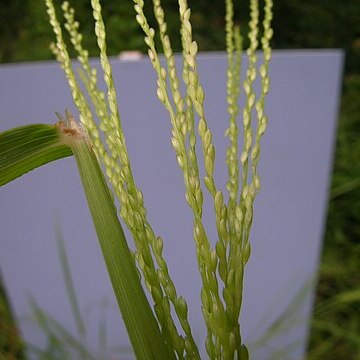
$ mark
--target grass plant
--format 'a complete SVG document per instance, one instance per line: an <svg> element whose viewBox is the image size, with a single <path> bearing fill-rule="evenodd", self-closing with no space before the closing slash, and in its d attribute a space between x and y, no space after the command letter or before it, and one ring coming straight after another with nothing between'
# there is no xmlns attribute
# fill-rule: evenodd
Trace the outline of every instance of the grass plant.
<svg viewBox="0 0 360 360"><path fill-rule="evenodd" d="M358 208L360 191L358 186L360 175L358 158L360 158L359 134L360 124L360 84L358 60L359 52L356 30L358 7L354 1L348 1L348 6L332 0L332 5L326 6L320 2L304 3L296 0L289 2L277 2L275 9L275 20L274 27L277 35L273 45L282 48L319 48L327 47L348 48L346 74L343 91L333 180L332 193L327 221L323 255L321 261L315 308L314 319L311 329L308 359L358 359L359 350L357 346L360 330L359 302L354 299L352 303L333 301L329 304L330 299L337 299L337 295L357 288L360 281L356 274L359 274L360 253L358 243L359 236L360 212ZM41 2L37 0L30 2L12 2L10 9L7 3L3 13L3 35L1 57L2 62L30 61L47 60L49 56L46 45L49 41L48 27L44 20L44 13ZM220 11L217 2L211 10L199 0L193 3L193 15L197 38L201 43L201 50L222 50L223 35L222 24L218 19ZM7 359L20 358L21 340L15 335L10 338L1 337L0 355ZM110 25L106 28L110 39L109 47L112 55L116 54L119 48L124 49L123 40L118 35L120 29ZM14 323L9 315L8 305L2 300L0 316L0 328L8 324L4 334L16 334ZM143 40L137 33L131 32L126 38L126 48L129 48L128 40L133 44ZM83 32L92 28L89 19L84 17L83 6L80 10ZM118 18L117 12L109 4L106 19L111 15ZM122 28L126 27L126 34L135 27L129 22L123 26L123 15L121 21ZM169 30L173 33L174 21L169 20ZM87 35L84 40L89 48L89 37ZM90 54L94 56L95 50L93 45ZM328 31L330 23L334 31ZM110 19L112 25L117 21ZM316 320L320 320L321 324L317 325ZM23 29L19 21L25 24ZM122 2L120 6L128 6ZM349 27L349 21L354 25Z"/></svg>
<svg viewBox="0 0 360 360"><path fill-rule="evenodd" d="M199 272L202 281L201 298L203 315L207 330L205 346L209 359L249 359L248 349L242 341L239 319L242 300L244 272L251 253L250 234L253 217L253 204L260 189L260 179L257 169L260 156L260 142L268 121L265 111L265 99L269 89L268 67L271 56L270 41L272 37L272 0L265 0L261 30L259 0L250 0L249 45L247 51L249 65L242 83L244 91L240 94L242 55L242 35L239 27L234 25L233 2L226 0L226 42L228 58L227 82L227 97L229 117L229 127L226 133L229 143L227 154L228 176L226 192L219 188L214 179L216 150L212 140L212 133L207 124L204 103L204 92L199 75L197 61L198 45L193 39L190 10L186 0L179 0L180 35L182 46L182 76L178 75L161 0L153 0L153 9L158 27L157 31L149 25L142 0L134 0L136 19L144 33L149 58L157 76L157 97L168 112L172 128L172 142L185 187L185 197L193 216L193 229ZM32 125L7 131L0 135L0 168L3 184L38 166L65 156L74 154L112 285L137 359L200 359L200 353L191 331L186 300L178 294L163 253L166 242L154 232L149 222L144 199L133 175L124 135L112 72L107 54L106 33L99 0L91 1L103 78L106 85L105 93L98 88L98 72L90 65L88 53L82 46L82 39L73 9L66 0L61 6L64 24L62 28L52 0L45 0L50 21L56 37L52 50L63 69L79 113L80 124L69 113L55 125ZM215 246L211 245L208 232L202 220L204 192L212 198L218 237ZM63 33L64 28L67 32L81 67L79 77L75 74ZM131 254L120 223L118 215L130 231L136 250ZM153 311L146 298L136 269L141 271L142 280L153 301ZM161 62L155 40L159 36L166 65ZM259 95L254 92L254 82L259 75L261 86ZM260 43L263 54L263 62L259 67L257 52ZM245 96L245 106L239 110L239 95ZM199 158L204 162L205 174L200 173ZM203 155L197 154L196 145L199 141ZM113 194L119 202L119 211L114 205ZM82 322L78 319L79 333L83 332ZM34 310L42 318L35 303ZM241 149L239 135L243 137ZM238 118L241 114L241 127Z"/></svg>

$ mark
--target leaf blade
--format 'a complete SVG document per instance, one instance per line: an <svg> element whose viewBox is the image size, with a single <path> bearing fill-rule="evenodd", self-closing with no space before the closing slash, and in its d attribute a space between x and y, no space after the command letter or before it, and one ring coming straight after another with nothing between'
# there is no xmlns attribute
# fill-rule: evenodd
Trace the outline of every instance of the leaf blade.
<svg viewBox="0 0 360 360"><path fill-rule="evenodd" d="M38 167L47 163L66 157L71 156L72 152L70 147L62 142L58 128L54 125L38 124L33 124L15 128L0 133L0 186L4 185L13 180Z"/></svg>
<svg viewBox="0 0 360 360"><path fill-rule="evenodd" d="M174 358L173 354L166 345L162 336L156 320L145 295L136 268L135 263L127 244L123 230L119 221L114 203L101 169L91 146L85 141L78 140L71 144L78 166L79 171L102 251L117 300L137 359L170 359Z"/></svg>

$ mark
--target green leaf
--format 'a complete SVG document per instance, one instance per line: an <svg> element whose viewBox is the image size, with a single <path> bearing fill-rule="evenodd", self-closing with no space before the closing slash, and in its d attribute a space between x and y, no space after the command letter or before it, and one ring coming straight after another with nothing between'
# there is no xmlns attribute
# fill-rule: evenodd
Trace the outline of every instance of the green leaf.
<svg viewBox="0 0 360 360"><path fill-rule="evenodd" d="M131 254L118 218L116 209L106 182L96 157L89 143L81 139L70 144L75 156L85 192L107 268L123 318L137 359L170 359L175 357L165 344L156 320L145 295L136 268L134 260Z"/></svg>
<svg viewBox="0 0 360 360"><path fill-rule="evenodd" d="M49 162L72 155L72 149L61 141L59 129L55 125L38 124L26 125L28 126L19 127L0 133L0 186L1 186L36 168Z"/></svg>

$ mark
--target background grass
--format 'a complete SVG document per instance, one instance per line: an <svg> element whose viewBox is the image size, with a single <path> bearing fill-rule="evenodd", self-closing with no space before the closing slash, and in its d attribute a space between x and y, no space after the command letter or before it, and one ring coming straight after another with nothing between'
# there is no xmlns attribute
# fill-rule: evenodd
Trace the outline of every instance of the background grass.
<svg viewBox="0 0 360 360"><path fill-rule="evenodd" d="M309 359L360 359L360 217L360 97L360 76L356 74L345 76L336 146L336 153L325 236L323 253L319 275L315 307L310 340Z"/></svg>
<svg viewBox="0 0 360 360"><path fill-rule="evenodd" d="M325 233L323 255L321 261L314 313L310 335L308 359L337 359L356 360L360 358L360 175L360 6L357 0L304 0L276 0L274 10L274 48L343 48L346 52L346 60L331 191ZM43 2L38 0L0 2L0 63L53 59L48 47L52 37ZM110 55L115 55L124 50L135 49L145 50L141 32L133 19L132 0L105 4L104 15L106 20ZM216 0L188 0L193 10L194 31L201 51L224 50L224 16L223 2ZM21 359L21 341L18 337L4 293L0 287L0 359ZM92 32L93 22L91 18L90 0L75 0L75 4L85 35ZM162 0L163 5L168 11L169 31L177 37L176 0ZM246 32L247 11L248 3L235 1L237 21L241 21ZM90 54L96 55L96 44L93 36L85 37L85 44L90 50ZM175 40L174 45L178 51L181 43Z"/></svg>

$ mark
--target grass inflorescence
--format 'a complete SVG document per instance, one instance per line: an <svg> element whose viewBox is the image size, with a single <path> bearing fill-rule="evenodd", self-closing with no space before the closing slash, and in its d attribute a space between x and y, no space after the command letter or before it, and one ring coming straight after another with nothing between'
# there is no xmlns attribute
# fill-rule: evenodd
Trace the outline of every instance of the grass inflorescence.
<svg viewBox="0 0 360 360"><path fill-rule="evenodd" d="M271 55L269 43L271 39L272 0L265 0L265 6L262 35L259 41L260 17L259 2L255 0L250 1L249 46L247 52L249 64L243 84L245 100L245 105L241 112L239 105L242 50L242 35L238 26L234 24L232 0L226 0L226 42L228 57L228 76L227 95L229 118L227 162L229 177L226 194L216 185L214 176L216 150L212 140L212 133L207 123L204 102L205 95L199 75L197 62L198 46L192 35L191 11L186 0L179 0L180 35L182 46L182 73L180 77L176 69L175 59L168 34L165 13L159 0L153 0L153 11L159 30L150 27L145 13L143 0L134 0L136 19L144 33L150 61L157 75L157 96L168 112L172 128L172 142L185 184L185 197L193 215L193 231L200 275L202 280L201 300L203 314L207 329L206 349L210 358L231 358L236 354L241 358L247 358L247 350L241 340L239 320L241 304L244 269L250 255L250 231L253 215L253 203L260 187L260 181L257 169L260 152L260 139L266 129L265 98L269 88L268 68ZM201 358L191 332L186 301L177 292L162 254L164 245L163 239L155 234L148 220L144 200L133 176L122 127L116 92L106 49L106 33L99 0L91 0L103 76L107 89L106 95L98 89L96 70L90 67L87 51L83 49L81 36L74 12L67 1L62 6L66 27L82 68L80 77L84 82L92 103L88 103L74 73L62 32L52 1L46 0L50 21L56 36L56 42L52 47L65 72L82 122L87 130L113 190L120 203L120 215L132 234L136 248L134 256L141 271L146 286L153 298L157 318L164 337L179 357ZM212 245L202 219L204 191L208 191L213 200L218 238L216 245ZM260 67L261 89L260 94L254 93L253 84L258 75L258 48L260 43L264 56L264 61ZM199 140L201 145L205 171L204 178L200 173L196 144ZM161 63L155 39L158 32L166 64ZM243 136L243 149L239 149L239 135ZM181 82L185 87L185 93L180 92ZM105 135L105 143L100 142L101 134ZM242 128L238 118L240 113L242 120Z"/></svg>

